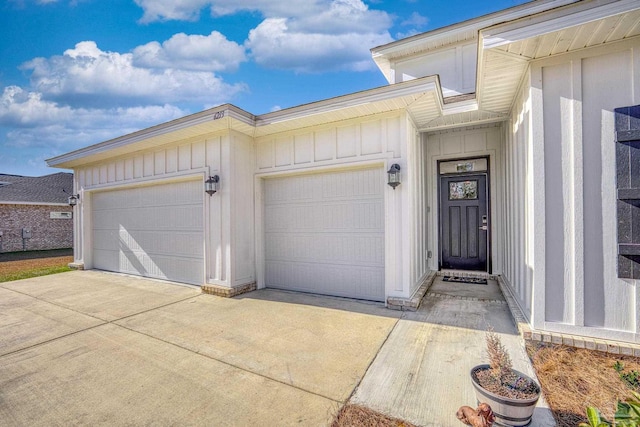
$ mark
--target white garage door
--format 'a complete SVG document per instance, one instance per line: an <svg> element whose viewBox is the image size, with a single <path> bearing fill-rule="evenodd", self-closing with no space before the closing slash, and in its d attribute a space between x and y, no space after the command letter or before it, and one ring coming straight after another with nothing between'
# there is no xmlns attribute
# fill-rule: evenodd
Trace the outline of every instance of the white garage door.
<svg viewBox="0 0 640 427"><path fill-rule="evenodd" d="M264 180L265 248L265 284L269 287L379 301L384 301L384 203L383 199L384 173L381 169L362 170L306 175Z"/></svg>
<svg viewBox="0 0 640 427"><path fill-rule="evenodd" d="M193 284L202 284L204 279L203 185L200 181L182 182L95 193L92 198L93 222L93 268Z"/></svg>

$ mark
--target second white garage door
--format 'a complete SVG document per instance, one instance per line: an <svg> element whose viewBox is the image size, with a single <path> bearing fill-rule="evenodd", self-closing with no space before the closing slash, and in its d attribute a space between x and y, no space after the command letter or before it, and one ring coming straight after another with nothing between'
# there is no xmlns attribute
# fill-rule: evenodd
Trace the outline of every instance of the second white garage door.
<svg viewBox="0 0 640 427"><path fill-rule="evenodd" d="M201 181L188 181L95 193L92 197L93 225L93 264L95 268L112 271L199 285L203 283L204 277L203 186Z"/></svg>
<svg viewBox="0 0 640 427"><path fill-rule="evenodd" d="M383 169L371 169L267 179L264 183L265 261L265 284L269 287L379 301L384 301L384 228Z"/></svg>

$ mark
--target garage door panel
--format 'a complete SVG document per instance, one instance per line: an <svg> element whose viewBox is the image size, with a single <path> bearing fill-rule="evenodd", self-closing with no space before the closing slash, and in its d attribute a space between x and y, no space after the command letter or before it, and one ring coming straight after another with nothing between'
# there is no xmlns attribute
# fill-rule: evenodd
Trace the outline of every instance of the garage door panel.
<svg viewBox="0 0 640 427"><path fill-rule="evenodd" d="M265 225L268 230L309 231L321 231L360 232L364 231L377 232L384 228L384 209L379 199L362 201L356 200L334 203L305 203L301 205L292 203L265 207Z"/></svg>
<svg viewBox="0 0 640 427"><path fill-rule="evenodd" d="M346 199L353 200L370 196L376 197L382 193L383 184L380 178L380 169L371 169L360 171L355 174L351 171L347 171L339 173L321 175L322 184L321 186L323 199Z"/></svg>
<svg viewBox="0 0 640 427"><path fill-rule="evenodd" d="M384 244L384 236L369 236L302 234L292 234L270 233L267 237L267 245L270 249L265 257L266 261L276 261L284 259L303 262L333 263L338 264L379 267L384 264L384 253L382 249Z"/></svg>
<svg viewBox="0 0 640 427"><path fill-rule="evenodd" d="M379 200L371 201L358 201L354 201L324 205L321 207L323 223L322 228L326 230L355 231L378 231L384 227L384 218L383 207Z"/></svg>
<svg viewBox="0 0 640 427"><path fill-rule="evenodd" d="M203 258L203 249L202 245L194 245L201 237L201 233L196 232L188 233L175 232L167 233L160 233L156 231L144 231L130 232L126 230L121 230L119 234L120 250L126 250L160 255L173 256L180 253L180 257L193 258Z"/></svg>
<svg viewBox="0 0 640 427"><path fill-rule="evenodd" d="M155 254L151 255L145 252L124 250L119 252L119 264L120 272L154 278L165 278L180 277L181 281L188 283L200 283L202 279L199 271L203 270L201 260L193 259L177 258L170 256L164 256Z"/></svg>
<svg viewBox="0 0 640 427"><path fill-rule="evenodd" d="M362 268L346 265L342 266L333 264L290 262L273 262L268 264L265 278L272 288L276 288L338 296L375 300L380 300L385 297L378 284L384 282L384 268Z"/></svg>
<svg viewBox="0 0 640 427"><path fill-rule="evenodd" d="M201 181L190 181L97 193L93 195L93 261L95 268L131 274L195 284L201 284L204 276L204 249L203 194Z"/></svg>
<svg viewBox="0 0 640 427"><path fill-rule="evenodd" d="M272 287L384 301L384 224L383 173L381 169L360 170L281 178L266 180L264 187L266 285Z"/></svg>

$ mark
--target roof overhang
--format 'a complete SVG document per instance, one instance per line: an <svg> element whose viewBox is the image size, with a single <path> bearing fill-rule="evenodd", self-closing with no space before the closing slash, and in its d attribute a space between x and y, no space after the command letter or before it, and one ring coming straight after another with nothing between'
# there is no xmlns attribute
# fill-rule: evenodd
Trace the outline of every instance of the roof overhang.
<svg viewBox="0 0 640 427"><path fill-rule="evenodd" d="M518 88L532 60L542 59L565 54L587 48L609 44L638 36L640 32L640 3L636 0L601 0L597 1L583 1L549 10L508 22L498 24L479 30L477 76L477 93L479 108L491 111L503 113L510 111Z"/></svg>
<svg viewBox="0 0 640 427"><path fill-rule="evenodd" d="M410 114L414 113L414 120L419 123L441 113L445 108L442 101L441 89L438 77L426 77L390 86L385 86L316 102L257 116L251 114L233 105L227 104L152 127L64 154L47 160L48 166L72 169L79 166L152 148L175 142L222 132L236 131L253 137L257 137L334 122L369 116L392 111L407 110Z"/></svg>
<svg viewBox="0 0 640 427"><path fill-rule="evenodd" d="M166 144L178 140L182 140L206 134L210 134L230 129L234 129L241 132L251 131L255 118L254 116L230 104L220 106L164 123L123 136L83 148L46 160L48 166L71 169L77 166Z"/></svg>
<svg viewBox="0 0 640 427"><path fill-rule="evenodd" d="M495 48L509 44L556 32L569 28L580 26L596 21L638 10L640 6L637 0L602 0L598 1L582 1L569 7L563 7L538 13L534 16L522 18L485 28L480 31L481 46L483 50Z"/></svg>
<svg viewBox="0 0 640 427"><path fill-rule="evenodd" d="M582 0L540 0L527 3L452 25L437 29L370 49L373 59L381 71L390 83L394 83L392 73L392 62L435 50L465 41L475 40L480 30L500 23L509 22L577 2Z"/></svg>

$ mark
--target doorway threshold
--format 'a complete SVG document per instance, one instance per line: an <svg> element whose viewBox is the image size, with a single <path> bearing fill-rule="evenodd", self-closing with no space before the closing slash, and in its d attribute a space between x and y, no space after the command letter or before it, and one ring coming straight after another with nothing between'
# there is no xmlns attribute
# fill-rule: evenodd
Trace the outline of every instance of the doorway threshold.
<svg viewBox="0 0 640 427"><path fill-rule="evenodd" d="M446 269L442 269L436 272L437 276L455 276L459 277L480 278L492 279L497 280L498 276L484 271L464 270Z"/></svg>

